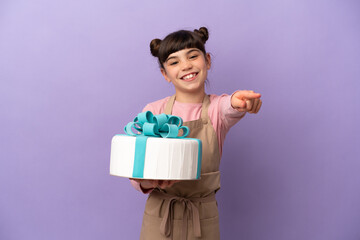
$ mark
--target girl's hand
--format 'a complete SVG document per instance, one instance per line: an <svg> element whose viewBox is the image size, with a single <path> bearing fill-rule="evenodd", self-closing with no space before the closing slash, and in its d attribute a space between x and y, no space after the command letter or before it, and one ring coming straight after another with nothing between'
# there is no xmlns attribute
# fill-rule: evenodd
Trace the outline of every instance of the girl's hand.
<svg viewBox="0 0 360 240"><path fill-rule="evenodd" d="M176 180L157 180L139 179L135 179L131 178L131 180L133 180L139 183L141 188L146 189L159 188L163 189L169 187L170 187L174 184L180 181Z"/></svg>
<svg viewBox="0 0 360 240"><path fill-rule="evenodd" d="M231 106L241 112L257 113L260 110L262 103L261 99L260 101L261 94L255 92L250 90L240 90L242 91L237 91L232 95L231 100Z"/></svg>

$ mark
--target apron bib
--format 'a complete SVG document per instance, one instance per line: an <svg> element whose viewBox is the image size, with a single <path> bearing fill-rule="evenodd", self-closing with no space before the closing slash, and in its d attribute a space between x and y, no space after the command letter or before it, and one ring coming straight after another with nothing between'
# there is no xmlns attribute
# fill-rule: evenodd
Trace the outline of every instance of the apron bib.
<svg viewBox="0 0 360 240"><path fill-rule="evenodd" d="M217 136L208 115L208 108L210 104L209 96L205 95L202 105L201 119L182 123L190 128L189 138L199 138L202 142L202 159L201 180L186 180L179 182L168 188L164 189L156 188L150 193L146 203L143 220L140 238L142 240L161 240L165 239L180 240L197 240L201 239L212 240L220 240L219 225L219 220L217 204L215 197L215 193L220 189L220 174L219 170L220 158ZM165 114L171 114L173 105L176 97L172 96L167 103L165 110Z"/></svg>

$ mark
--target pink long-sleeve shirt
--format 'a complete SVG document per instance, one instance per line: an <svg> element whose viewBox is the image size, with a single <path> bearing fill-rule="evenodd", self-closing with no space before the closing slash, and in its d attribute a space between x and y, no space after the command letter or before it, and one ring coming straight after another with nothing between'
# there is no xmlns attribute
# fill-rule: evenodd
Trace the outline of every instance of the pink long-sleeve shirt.
<svg viewBox="0 0 360 240"><path fill-rule="evenodd" d="M208 114L217 136L219 147L220 157L222 154L222 149L225 137L231 127L237 123L245 114L245 112L240 112L235 109L231 106L231 95L223 94L219 96L211 94L210 97L210 104L208 110ZM172 111L172 115L176 115L182 118L184 122L196 120L200 118L201 116L202 103L185 103L179 102L175 100ZM144 111L151 111L154 115L163 113L167 103L170 97L166 97L157 101L147 104L143 110ZM139 183L131 179L131 183L134 187L136 189L144 193L148 193L153 190L145 190L141 188Z"/></svg>

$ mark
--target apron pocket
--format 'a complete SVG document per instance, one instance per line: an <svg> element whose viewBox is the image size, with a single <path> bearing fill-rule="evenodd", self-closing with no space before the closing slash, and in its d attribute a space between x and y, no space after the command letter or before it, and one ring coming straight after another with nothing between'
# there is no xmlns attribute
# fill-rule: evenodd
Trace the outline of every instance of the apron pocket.
<svg viewBox="0 0 360 240"><path fill-rule="evenodd" d="M219 222L219 218L217 215L216 217L200 220L201 228L201 238L195 238L191 235L193 238L189 238L192 239L199 239L214 240L218 240L220 239ZM192 228L191 230L191 234L192 234Z"/></svg>

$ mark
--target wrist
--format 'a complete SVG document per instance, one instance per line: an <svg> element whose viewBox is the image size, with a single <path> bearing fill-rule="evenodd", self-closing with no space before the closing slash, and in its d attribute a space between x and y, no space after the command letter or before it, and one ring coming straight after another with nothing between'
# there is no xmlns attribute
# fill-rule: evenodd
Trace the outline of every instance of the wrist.
<svg viewBox="0 0 360 240"><path fill-rule="evenodd" d="M230 105L232 109L237 110L237 109L238 108L234 107L233 102L233 97L235 93L239 92L239 90L237 90L233 92L230 97Z"/></svg>

